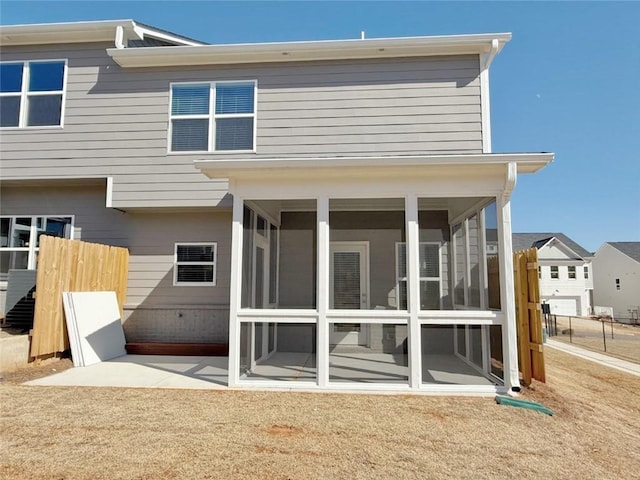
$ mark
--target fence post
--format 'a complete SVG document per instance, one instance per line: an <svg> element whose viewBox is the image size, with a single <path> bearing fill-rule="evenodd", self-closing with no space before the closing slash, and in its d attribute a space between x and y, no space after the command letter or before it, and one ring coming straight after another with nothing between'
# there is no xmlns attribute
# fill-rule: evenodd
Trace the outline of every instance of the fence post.
<svg viewBox="0 0 640 480"><path fill-rule="evenodd" d="M611 334L611 337L613 340L614 336L613 321L613 317L610 317Z"/></svg>
<svg viewBox="0 0 640 480"><path fill-rule="evenodd" d="M569 316L569 329L570 339L570 343L572 343L572 327L571 316Z"/></svg>
<svg viewBox="0 0 640 480"><path fill-rule="evenodd" d="M606 342L606 338L604 321L601 320L602 328L603 340L604 348L604 352L607 352Z"/></svg>

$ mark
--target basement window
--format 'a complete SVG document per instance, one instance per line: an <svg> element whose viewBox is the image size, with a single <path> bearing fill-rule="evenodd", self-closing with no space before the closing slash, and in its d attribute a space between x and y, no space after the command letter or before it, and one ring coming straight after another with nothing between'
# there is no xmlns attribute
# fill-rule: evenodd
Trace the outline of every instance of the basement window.
<svg viewBox="0 0 640 480"><path fill-rule="evenodd" d="M65 93L65 81L67 65L65 60L55 60L53 61L9 62L0 63L0 127L12 127L16 128L54 126L62 126L63 109Z"/></svg>
<svg viewBox="0 0 640 480"><path fill-rule="evenodd" d="M174 285L179 286L216 286L217 243L212 242L210 243L175 243L174 268Z"/></svg>

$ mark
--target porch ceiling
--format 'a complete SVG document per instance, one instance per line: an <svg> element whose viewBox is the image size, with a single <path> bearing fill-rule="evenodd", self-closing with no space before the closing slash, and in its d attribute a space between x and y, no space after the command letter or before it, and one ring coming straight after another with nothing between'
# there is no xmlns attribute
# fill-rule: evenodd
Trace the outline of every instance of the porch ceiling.
<svg viewBox="0 0 640 480"><path fill-rule="evenodd" d="M507 154L428 155L416 156L351 157L272 158L230 160L226 159L204 159L195 161L195 166L210 178L231 178L277 176L305 176L309 175L327 177L348 175L356 172L359 177L418 172L427 173L454 173L463 169L466 173L471 169L479 172L513 163L517 164L517 173L535 173L553 161L554 153L513 153Z"/></svg>

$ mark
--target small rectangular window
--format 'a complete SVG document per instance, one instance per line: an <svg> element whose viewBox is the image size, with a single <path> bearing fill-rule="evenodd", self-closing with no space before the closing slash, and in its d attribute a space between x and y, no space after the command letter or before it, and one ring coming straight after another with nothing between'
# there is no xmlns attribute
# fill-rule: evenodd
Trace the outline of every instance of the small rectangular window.
<svg viewBox="0 0 640 480"><path fill-rule="evenodd" d="M538 275L539 279L542 279L542 271L541 266L538 266Z"/></svg>
<svg viewBox="0 0 640 480"><path fill-rule="evenodd" d="M588 266L584 266L584 278L587 279L589 278L589 271Z"/></svg>
<svg viewBox="0 0 640 480"><path fill-rule="evenodd" d="M57 126L62 125L62 112L64 100L66 61L37 61L14 63L0 63L0 127L24 127Z"/></svg>
<svg viewBox="0 0 640 480"><path fill-rule="evenodd" d="M558 279L559 277L559 267L557 266L552 266L550 267L551 273L551 279Z"/></svg>
<svg viewBox="0 0 640 480"><path fill-rule="evenodd" d="M621 289L620 280L618 277L617 279L615 279L616 290L620 290Z"/></svg>
<svg viewBox="0 0 640 480"><path fill-rule="evenodd" d="M571 279L576 279L576 267L574 266L568 266L568 278Z"/></svg>
<svg viewBox="0 0 640 480"><path fill-rule="evenodd" d="M216 268L217 244L214 242L210 243L175 243L174 273L174 285L199 286L215 286L216 282Z"/></svg>
<svg viewBox="0 0 640 480"><path fill-rule="evenodd" d="M255 80L245 82L210 82L198 84L173 84L171 88L171 117L170 152L244 151L254 149L255 123L255 106L256 84Z"/></svg>

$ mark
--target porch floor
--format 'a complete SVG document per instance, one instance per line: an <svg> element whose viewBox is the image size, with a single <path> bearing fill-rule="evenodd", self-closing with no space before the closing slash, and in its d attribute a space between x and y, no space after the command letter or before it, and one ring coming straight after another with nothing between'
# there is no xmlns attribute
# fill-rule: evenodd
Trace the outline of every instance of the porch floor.
<svg viewBox="0 0 640 480"><path fill-rule="evenodd" d="M118 387L160 388L218 389L227 387L228 357L141 355L126 355L118 358L89 366L72 368L63 372L29 382L28 385L65 386L95 386ZM330 353L330 381L337 383L407 383L408 370L404 356L378 353ZM276 352L246 377L257 382L278 380L314 382L316 377L315 354ZM423 384L494 385L491 381L457 357L450 355L424 355Z"/></svg>

